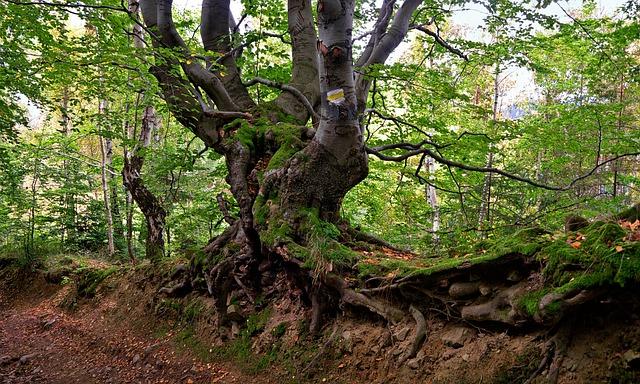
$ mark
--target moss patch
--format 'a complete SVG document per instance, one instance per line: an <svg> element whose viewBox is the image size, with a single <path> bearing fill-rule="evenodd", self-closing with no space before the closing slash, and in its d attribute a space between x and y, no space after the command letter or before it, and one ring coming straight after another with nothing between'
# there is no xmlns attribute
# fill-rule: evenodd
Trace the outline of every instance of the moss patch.
<svg viewBox="0 0 640 384"><path fill-rule="evenodd" d="M118 268L114 266L104 269L81 268L76 271L78 277L77 282L77 291L79 296L89 298L94 296L98 287L105 279L118 270Z"/></svg>

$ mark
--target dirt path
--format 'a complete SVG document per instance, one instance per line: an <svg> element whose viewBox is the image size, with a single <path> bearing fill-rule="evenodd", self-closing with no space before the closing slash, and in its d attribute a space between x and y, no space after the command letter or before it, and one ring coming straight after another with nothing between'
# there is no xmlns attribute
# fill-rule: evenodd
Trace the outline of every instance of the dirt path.
<svg viewBox="0 0 640 384"><path fill-rule="evenodd" d="M198 361L186 352L175 347L171 333L159 338L136 335L124 324L110 324L105 313L113 303L101 302L99 307L70 313L64 311L57 305L64 290L54 291L46 290L38 294L20 298L8 297L11 293L0 289L0 383L112 383L225 383L246 382L240 373L229 371L223 367Z"/></svg>

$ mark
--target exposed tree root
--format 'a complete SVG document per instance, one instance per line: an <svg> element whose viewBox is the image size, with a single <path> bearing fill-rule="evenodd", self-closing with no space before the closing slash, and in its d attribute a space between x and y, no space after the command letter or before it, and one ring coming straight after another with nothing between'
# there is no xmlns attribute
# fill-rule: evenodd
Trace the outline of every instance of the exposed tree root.
<svg viewBox="0 0 640 384"><path fill-rule="evenodd" d="M550 293L546 295L540 300L539 307L539 313L535 318L539 322L553 323L560 320L564 315L567 312L574 308L589 302L602 295L603 292L599 290L574 290L562 294L556 293Z"/></svg>
<svg viewBox="0 0 640 384"><path fill-rule="evenodd" d="M311 298L312 308L310 325L309 329L312 336L317 335L320 329L321 325L321 319L323 310L322 305L322 299L321 294L319 291L319 287L313 286L310 293Z"/></svg>
<svg viewBox="0 0 640 384"><path fill-rule="evenodd" d="M346 231L352 238L358 241L362 241L370 244L384 247L400 252L406 252L409 250L400 248L386 241L371 234L366 233L355 229L349 226Z"/></svg>
<svg viewBox="0 0 640 384"><path fill-rule="evenodd" d="M500 291L490 300L484 303L466 306L462 308L461 313L462 318L471 321L493 321L511 325L515 325L521 317L517 309L517 303L513 302L526 290L526 282L517 284Z"/></svg>
<svg viewBox="0 0 640 384"><path fill-rule="evenodd" d="M545 379L545 383L554 384L557 382L559 373L569 345L572 337L572 327L573 321L567 321L566 323L562 324L556 334L545 343L544 352L544 356L540 364L536 370L523 384L530 384L546 370L547 372Z"/></svg>
<svg viewBox="0 0 640 384"><path fill-rule="evenodd" d="M392 323L398 323L404 316L403 312L391 306L377 300L368 297L361 293L357 292L349 287L345 280L333 273L328 273L321 278L324 284L338 292L343 302L358 307L364 307L381 316L386 320Z"/></svg>
<svg viewBox="0 0 640 384"><path fill-rule="evenodd" d="M399 363L403 363L403 362L416 356L417 353L422 346L426 338L426 322L424 317L422 313L414 306L410 304L410 312L414 319L416 323L415 333L413 341L410 349L404 354L399 358Z"/></svg>

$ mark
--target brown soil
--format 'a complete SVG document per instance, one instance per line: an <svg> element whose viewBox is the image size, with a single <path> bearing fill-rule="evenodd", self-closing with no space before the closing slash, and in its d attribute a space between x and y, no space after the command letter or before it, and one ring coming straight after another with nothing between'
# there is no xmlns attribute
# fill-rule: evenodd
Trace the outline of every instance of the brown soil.
<svg viewBox="0 0 640 384"><path fill-rule="evenodd" d="M141 324L140 319L121 318L122 308L116 309L122 302L115 292L97 299L81 303L75 311L63 310L64 304L73 294L71 285L62 286L47 284L40 274L27 276L26 284L0 290L0 368L0 383L113 383L235 383L246 382L246 377L228 366L200 361L193 354L177 345L171 332L155 338L146 328L138 328Z"/></svg>
<svg viewBox="0 0 640 384"><path fill-rule="evenodd" d="M414 324L410 316L400 324L388 326L378 319L348 309L334 320L326 319L321 338L311 339L304 334L304 319L310 315L299 300L299 294L283 280L281 292L271 300L270 316L264 328L251 337L251 350L258 355L279 345L278 354L271 365L249 372L245 368L230 361L215 360L183 345L178 335L185 325L175 315L158 309L163 299L156 294L161 278L141 269L116 274L104 281L93 298L77 298L72 284L63 285L47 283L41 274L0 275L6 286L0 288L0 383L308 383L523 383L535 370L542 358L545 341L555 331L544 329L510 329L460 322L435 309L424 313L427 324L427 338L416 357L399 364L398 359L413 341ZM560 370L558 383L635 383L640 376L636 370L640 357L630 360L640 349L640 323L637 299L630 294L623 304L604 299L597 305L574 316L567 353ZM200 300L206 308L190 324L203 345L215 348L222 344L211 311L210 299L191 295L183 303ZM286 331L276 336L274 331L282 324L288 324Z"/></svg>

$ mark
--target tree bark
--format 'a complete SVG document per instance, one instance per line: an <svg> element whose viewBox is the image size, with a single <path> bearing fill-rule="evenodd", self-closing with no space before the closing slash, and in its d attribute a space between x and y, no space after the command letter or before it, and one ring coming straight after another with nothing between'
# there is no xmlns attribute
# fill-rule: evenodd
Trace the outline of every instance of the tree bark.
<svg viewBox="0 0 640 384"><path fill-rule="evenodd" d="M145 217L147 229L147 236L145 241L146 253L146 257L153 261L159 260L164 254L164 240L163 235L165 226L166 212L160 202L152 192L144 185L141 175L141 171L144 161L144 149L148 147L157 122L157 118L155 114L155 109L151 106L147 106L143 115L141 129L137 144L129 154L125 158L125 163L122 172L124 185L127 189Z"/></svg>

